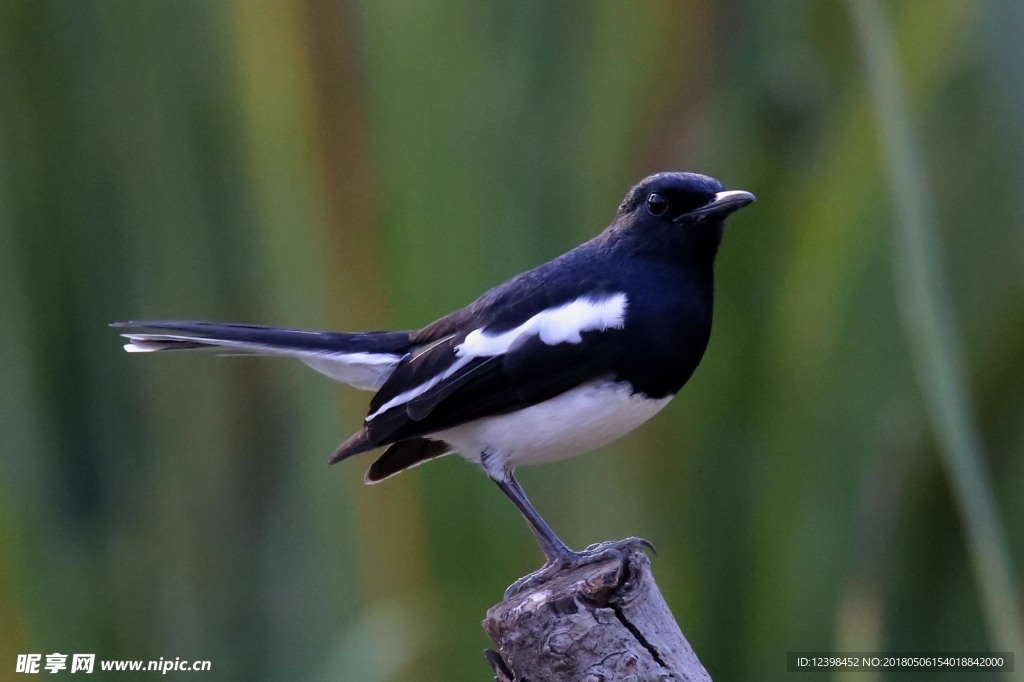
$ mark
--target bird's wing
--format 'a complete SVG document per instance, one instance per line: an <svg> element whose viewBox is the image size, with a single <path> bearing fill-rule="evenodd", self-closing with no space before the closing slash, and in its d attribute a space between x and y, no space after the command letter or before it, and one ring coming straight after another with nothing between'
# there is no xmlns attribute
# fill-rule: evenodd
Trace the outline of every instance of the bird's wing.
<svg viewBox="0 0 1024 682"><path fill-rule="evenodd" d="M622 350L620 335L625 323L627 300L625 293L604 293L581 296L531 314L514 324L506 320L504 325L466 325L404 358L373 399L362 431L345 443L335 454L331 461L401 440L432 434L476 419L520 409L551 398L590 380L613 374Z"/></svg>

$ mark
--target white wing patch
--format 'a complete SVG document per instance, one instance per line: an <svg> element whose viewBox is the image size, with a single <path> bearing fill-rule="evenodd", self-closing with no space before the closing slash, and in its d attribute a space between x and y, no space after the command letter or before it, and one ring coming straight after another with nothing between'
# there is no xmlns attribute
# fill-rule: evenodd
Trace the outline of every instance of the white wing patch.
<svg viewBox="0 0 1024 682"><path fill-rule="evenodd" d="M443 372L433 377L427 381L413 388L403 392L388 401L374 412L366 417L365 421L368 422L383 413L399 405L404 404L418 397L452 375L467 364L473 358L469 357L465 357L458 359Z"/></svg>
<svg viewBox="0 0 1024 682"><path fill-rule="evenodd" d="M588 331L601 331L609 329L621 329L624 325L628 301L625 293L619 293L599 300L588 296L539 312L515 328L495 335L488 335L484 329L475 329L467 335L463 343L456 347L457 360L444 371L421 384L401 393L388 401L366 418L367 422L395 407L406 403L418 397L453 375L475 358L497 356L506 353L511 346L522 338L537 335L544 344L553 346L563 343L577 344L582 342L582 333Z"/></svg>
<svg viewBox="0 0 1024 682"><path fill-rule="evenodd" d="M480 329L470 332L463 343L457 347L457 354L461 357L487 357L504 354L516 341L525 336L538 335L541 341L548 345L557 345L563 343L579 344L582 340L581 332L623 328L627 303L626 293L620 293L602 300L595 300L589 297L583 297L569 303L537 313L516 328L493 336Z"/></svg>

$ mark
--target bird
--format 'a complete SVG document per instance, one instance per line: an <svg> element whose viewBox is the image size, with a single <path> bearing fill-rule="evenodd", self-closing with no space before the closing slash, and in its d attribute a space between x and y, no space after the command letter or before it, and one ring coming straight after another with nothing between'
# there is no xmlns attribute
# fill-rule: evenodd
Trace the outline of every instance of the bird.
<svg viewBox="0 0 1024 682"><path fill-rule="evenodd" d="M341 444L329 459L331 464L384 447L365 473L365 483L377 483L422 463L456 452L479 466L521 512L545 556L543 567L509 586L505 598L545 582L559 571L615 557L638 545L654 548L640 537L599 543L580 551L571 551L537 512L513 474L518 466L553 462L596 449L632 431L661 411L693 374L708 347L712 324L715 257L722 241L725 218L756 200L750 192L727 189L714 178L691 172L662 172L647 177L628 191L607 228L593 238L558 257L495 286L468 305L419 329L403 331L329 332L227 323L158 320L119 322L127 351L135 353L209 349L223 353L295 357L331 379L374 393L361 429Z"/></svg>

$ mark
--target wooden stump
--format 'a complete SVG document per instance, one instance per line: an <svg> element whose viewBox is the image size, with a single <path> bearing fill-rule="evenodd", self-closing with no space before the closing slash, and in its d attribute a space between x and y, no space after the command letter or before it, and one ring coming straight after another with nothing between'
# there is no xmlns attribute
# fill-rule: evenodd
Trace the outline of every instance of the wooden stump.
<svg viewBox="0 0 1024 682"><path fill-rule="evenodd" d="M584 682L711 681L709 676L680 630L654 581L647 556L638 549L629 552L623 560L611 560L563 572L542 585L525 591L489 609L483 627L498 650L486 650L487 659L494 669L496 682L522 682L561 681Z"/></svg>

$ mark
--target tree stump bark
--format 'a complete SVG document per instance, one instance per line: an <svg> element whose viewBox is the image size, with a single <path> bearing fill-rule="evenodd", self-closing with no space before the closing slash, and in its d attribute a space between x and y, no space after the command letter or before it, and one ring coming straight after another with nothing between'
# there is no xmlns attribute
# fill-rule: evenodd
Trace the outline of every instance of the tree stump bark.
<svg viewBox="0 0 1024 682"><path fill-rule="evenodd" d="M640 549L630 551L622 560L611 560L561 572L550 581L521 593L490 608L482 625L498 650L486 650L487 660L494 669L496 682L527 682L560 681L584 682L711 681L709 676L680 630L654 581L647 556Z"/></svg>

